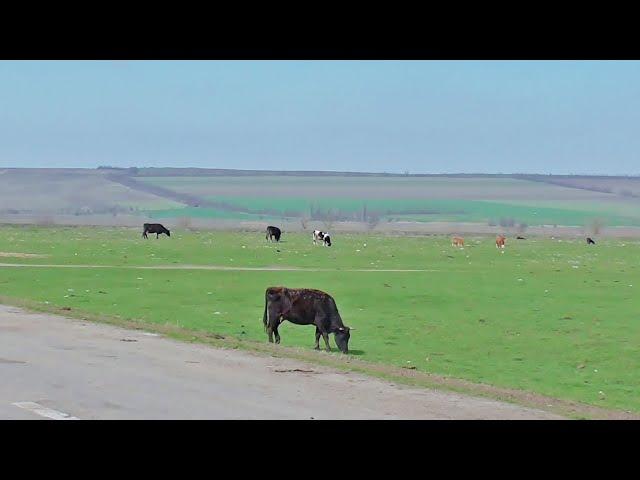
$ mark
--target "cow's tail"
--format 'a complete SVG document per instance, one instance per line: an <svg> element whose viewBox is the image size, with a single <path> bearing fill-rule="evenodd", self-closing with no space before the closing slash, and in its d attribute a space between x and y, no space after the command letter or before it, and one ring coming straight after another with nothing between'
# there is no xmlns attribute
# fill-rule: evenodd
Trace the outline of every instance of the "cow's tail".
<svg viewBox="0 0 640 480"><path fill-rule="evenodd" d="M268 306L268 295L269 294L265 293L265 306L264 310L263 319L264 328L265 332L267 331L268 317L267 304Z"/></svg>

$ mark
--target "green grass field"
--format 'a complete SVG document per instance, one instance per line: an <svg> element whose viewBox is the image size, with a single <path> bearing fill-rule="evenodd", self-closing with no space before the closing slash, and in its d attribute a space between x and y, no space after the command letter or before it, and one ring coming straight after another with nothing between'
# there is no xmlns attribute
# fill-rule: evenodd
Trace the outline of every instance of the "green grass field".
<svg viewBox="0 0 640 480"><path fill-rule="evenodd" d="M153 218L172 218L184 216L200 218L227 218L251 220L282 218L311 213L310 209L325 211L332 210L357 220L365 205L369 213L375 212L383 221L452 222L499 223L500 219L509 219L529 225L554 225L587 226L597 219L602 220L609 226L640 226L640 212L637 199L623 198L615 195L569 188L543 183L510 178L384 177L303 177L271 176L267 177L142 177L140 181L185 193L197 195L204 199L237 207L246 210L241 212L209 208L184 207L148 210L147 214Z"/></svg>
<svg viewBox="0 0 640 480"><path fill-rule="evenodd" d="M603 210L596 205L583 205L560 208L541 205L474 200L437 199L421 200L392 200L336 198L329 198L316 201L298 197L279 198L218 196L209 199L245 208L255 212L267 209L273 209L282 213L281 217L287 217L286 212L308 213L310 207L319 208L324 211L331 209L352 213L361 212L365 204L369 212L380 212L382 220L389 218L396 221L441 222L468 222L485 223L492 219L497 224L501 218L513 218L519 223L530 225L555 225L584 226L597 219L605 218L608 226L640 226L640 216L633 212L624 215L616 214L614 209ZM266 215L226 211L207 208L184 207L171 209L147 211L152 218L173 218L183 216L198 218L225 218L242 220L277 219L276 215ZM417 211L418 213L397 213L411 210ZM420 213L422 209L433 213Z"/></svg>
<svg viewBox="0 0 640 480"><path fill-rule="evenodd" d="M313 247L309 234L286 234L280 244L267 244L262 233L198 232L173 232L171 237L141 239L139 229L1 227L0 262L15 264L47 264L53 267L0 267L0 295L15 299L26 299L85 312L103 314L266 342L262 321L265 288L272 285L319 288L333 295L346 325L355 327L350 344L353 356L367 361L398 366L414 366L419 370L504 387L515 388L605 407L640 412L640 383L636 375L640 362L640 324L637 320L640 264L640 241L602 240L588 248L582 238L574 240L529 239L525 241L508 240L505 254L498 252L491 237L467 237L464 250L452 248L448 237L402 237L363 235L336 235L332 248ZM315 329L284 323L280 330L283 345L312 348ZM299 268L307 271L260 271L188 269L192 266ZM44 258L20 258L12 253L42 254ZM175 269L136 269L135 267L171 266Z"/></svg>

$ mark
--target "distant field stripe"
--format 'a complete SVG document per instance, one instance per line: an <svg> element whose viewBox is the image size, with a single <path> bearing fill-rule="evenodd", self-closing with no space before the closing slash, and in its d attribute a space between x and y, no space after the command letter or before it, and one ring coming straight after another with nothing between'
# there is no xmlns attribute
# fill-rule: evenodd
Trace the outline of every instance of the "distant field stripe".
<svg viewBox="0 0 640 480"><path fill-rule="evenodd" d="M17 407L30 411L40 416L56 420L79 420L79 418L70 415L66 413L45 407L37 403L33 402L18 402L11 404Z"/></svg>
<svg viewBox="0 0 640 480"><path fill-rule="evenodd" d="M61 268L100 268L123 269L160 270L206 270L229 271L288 271L311 272L440 272L443 270L433 269L336 269L285 267L236 267L209 265L180 265L138 266L96 265L40 264L14 264L0 263L0 267L8 267Z"/></svg>

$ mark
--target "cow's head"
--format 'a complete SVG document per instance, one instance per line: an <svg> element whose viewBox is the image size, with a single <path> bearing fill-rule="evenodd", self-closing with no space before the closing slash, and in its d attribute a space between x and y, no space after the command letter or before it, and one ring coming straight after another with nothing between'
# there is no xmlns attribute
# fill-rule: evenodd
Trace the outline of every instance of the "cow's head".
<svg viewBox="0 0 640 480"><path fill-rule="evenodd" d="M170 237L170 231L167 229L165 229L165 231L166 235Z"/></svg>
<svg viewBox="0 0 640 480"><path fill-rule="evenodd" d="M341 352L347 354L348 352L348 344L350 337L350 328L345 326L346 327L339 327L335 332L335 340L336 344Z"/></svg>
<svg viewBox="0 0 640 480"><path fill-rule="evenodd" d="M326 246L331 246L331 240L330 236L325 234L323 240Z"/></svg>

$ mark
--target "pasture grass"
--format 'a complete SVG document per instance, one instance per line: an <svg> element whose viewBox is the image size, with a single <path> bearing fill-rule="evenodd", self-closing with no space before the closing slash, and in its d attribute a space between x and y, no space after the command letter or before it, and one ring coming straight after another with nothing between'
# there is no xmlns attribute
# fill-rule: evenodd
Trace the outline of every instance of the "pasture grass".
<svg viewBox="0 0 640 480"><path fill-rule="evenodd" d="M43 306L68 307L76 311L203 333L214 333L249 342L267 342L262 323L265 288L272 285L318 288L332 294L346 324L355 328L350 344L352 358L508 388L523 390L607 408L640 411L640 385L636 373L640 364L640 330L636 289L640 288L640 242L625 240L603 240L588 248L583 239L561 240L534 238L524 241L508 239L505 253L500 253L489 237L465 237L465 249L452 248L448 237L399 237L350 234L335 236L333 248L313 247L309 234L285 234L280 244L269 244L261 233L201 232L173 232L172 237L142 239L137 229L100 230L85 228L2 227L0 253L43 253L47 258L1 257L0 263L47 264L72 267L0 267L0 295L12 299L25 299ZM312 350L314 329L285 323L281 327L282 345ZM188 265L265 268L296 267L307 271L188 270ZM170 266L176 269L139 269L139 267ZM82 264L109 268L79 268ZM385 269L426 271L375 271Z"/></svg>

